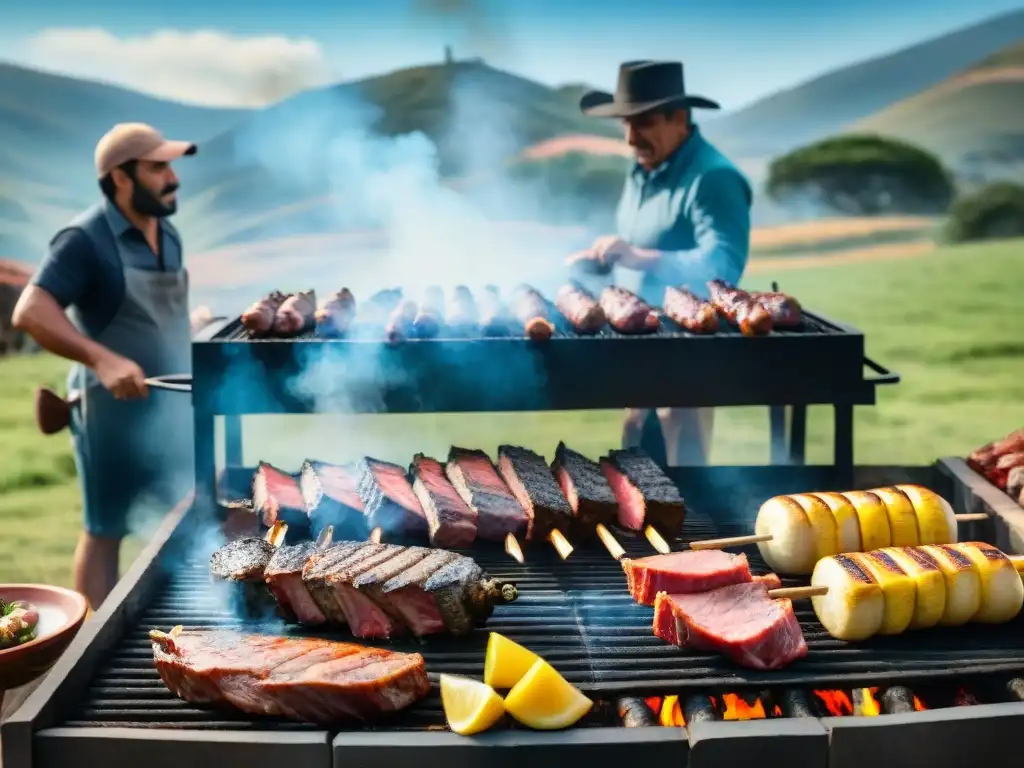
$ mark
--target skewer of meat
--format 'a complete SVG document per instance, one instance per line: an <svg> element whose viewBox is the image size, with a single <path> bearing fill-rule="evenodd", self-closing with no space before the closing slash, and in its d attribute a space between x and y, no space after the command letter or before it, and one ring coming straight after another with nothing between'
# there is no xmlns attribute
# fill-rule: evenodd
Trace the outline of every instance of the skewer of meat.
<svg viewBox="0 0 1024 768"><path fill-rule="evenodd" d="M233 611L237 611L250 618L259 618L273 615L276 602L265 581L265 571L278 548L282 546L289 526L279 520L261 537L246 537L229 542L213 553L210 562L211 576L223 591Z"/></svg>
<svg viewBox="0 0 1024 768"><path fill-rule="evenodd" d="M771 314L747 292L730 286L721 280L712 280L707 284L711 301L720 315L732 325L740 329L741 333L746 336L764 335L770 332L773 326Z"/></svg>
<svg viewBox="0 0 1024 768"><path fill-rule="evenodd" d="M601 459L600 466L617 500L619 525L627 529L637 531L643 530L646 537L656 550L664 554L670 550L663 536L676 537L681 532L686 512L684 502L675 484L643 449L639 448L610 451L608 456Z"/></svg>
<svg viewBox="0 0 1024 768"><path fill-rule="evenodd" d="M273 327L276 313L283 303L288 299L290 295L274 291L251 305L241 316L242 325L247 329L253 337L263 337L269 334Z"/></svg>
<svg viewBox="0 0 1024 768"><path fill-rule="evenodd" d="M568 448L563 441L557 445L551 470L572 512L574 530L584 536L596 535L614 559L621 561L625 556L625 551L606 526L616 521L617 509L616 498L599 465L581 454Z"/></svg>
<svg viewBox="0 0 1024 768"><path fill-rule="evenodd" d="M390 344L397 344L410 337L413 332L413 325L417 315L417 307L415 303L409 300L402 300L392 312L385 329L385 337Z"/></svg>
<svg viewBox="0 0 1024 768"><path fill-rule="evenodd" d="M456 337L469 337L474 335L479 325L479 314L471 292L465 285L458 285L453 291L446 319L446 324L450 333Z"/></svg>
<svg viewBox="0 0 1024 768"><path fill-rule="evenodd" d="M717 331L719 324L717 311L711 303L703 301L693 293L685 289L668 286L665 291L665 296L663 302L663 309L665 313L673 322L691 333L698 334L711 334Z"/></svg>
<svg viewBox="0 0 1024 768"><path fill-rule="evenodd" d="M580 286L571 283L562 286L556 294L555 303L557 308L567 320L576 332L584 335L596 333L605 325L606 319L604 311L596 298Z"/></svg>
<svg viewBox="0 0 1024 768"><path fill-rule="evenodd" d="M502 301L499 290L496 286L489 285L484 290L479 299L480 311L480 323L484 337L506 337L512 335L515 322Z"/></svg>
<svg viewBox="0 0 1024 768"><path fill-rule="evenodd" d="M771 315L774 328L792 329L800 327L802 323L802 308L796 299L784 293L773 291L771 292L752 292L750 296Z"/></svg>
<svg viewBox="0 0 1024 768"><path fill-rule="evenodd" d="M547 539L562 559L567 559L574 549L566 537L573 519L572 511L552 473L544 457L528 449L509 445L501 445L498 449L498 472L529 517L527 540Z"/></svg>
<svg viewBox="0 0 1024 768"><path fill-rule="evenodd" d="M298 335L315 327L316 301L315 291L311 290L293 295L286 299L277 310L274 319L273 330L276 335L283 337L289 337Z"/></svg>
<svg viewBox="0 0 1024 768"><path fill-rule="evenodd" d="M323 336L341 336L347 333L356 315L356 301L354 296L348 288L343 288L330 297L316 313L317 334Z"/></svg>
<svg viewBox="0 0 1024 768"><path fill-rule="evenodd" d="M624 334L645 334L657 332L660 323L657 315L648 304L634 294L624 289L610 285L601 293L600 304L609 323L617 332Z"/></svg>
<svg viewBox="0 0 1024 768"><path fill-rule="evenodd" d="M416 337L420 339L436 338L445 322L445 303L444 294L441 288L433 286L427 288L424 292L417 315L413 322L413 329Z"/></svg>
<svg viewBox="0 0 1024 768"><path fill-rule="evenodd" d="M550 307L542 295L535 289L527 285L521 285L514 292L509 308L519 324L521 323L525 334L530 340L540 342L549 340L553 335L555 328L552 320Z"/></svg>

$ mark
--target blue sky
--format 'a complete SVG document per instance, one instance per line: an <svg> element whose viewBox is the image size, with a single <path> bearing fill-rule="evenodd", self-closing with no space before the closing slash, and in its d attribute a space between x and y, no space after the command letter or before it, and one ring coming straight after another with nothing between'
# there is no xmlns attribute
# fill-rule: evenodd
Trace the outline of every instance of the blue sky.
<svg viewBox="0 0 1024 768"><path fill-rule="evenodd" d="M455 45L457 55L481 54L496 65L551 84L577 80L603 86L612 84L618 61L636 58L672 58L686 61L689 90L717 97L728 110L824 71L900 47L1021 6L1020 0L856 0L716 0L699 4L685 0L476 0L437 0L433 5L462 6L463 13L429 14L421 9L426 0L373 0L366 2L311 0L190 0L145 4L133 0L42 0L32 3L0 3L0 57L140 87L141 73L123 57L102 68L103 49L72 58L67 45L43 45L38 41L53 29L103 31L119 39L142 38L161 30L220 32L238 39L268 35L303 39L317 50L319 78L349 78L438 59L446 42ZM164 69L161 79L176 65L152 52L147 65Z"/></svg>

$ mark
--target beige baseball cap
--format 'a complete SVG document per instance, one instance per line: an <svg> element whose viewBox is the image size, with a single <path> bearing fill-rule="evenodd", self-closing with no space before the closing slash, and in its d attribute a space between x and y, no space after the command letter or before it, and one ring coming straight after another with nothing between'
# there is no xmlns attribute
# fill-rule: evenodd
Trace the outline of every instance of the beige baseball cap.
<svg viewBox="0 0 1024 768"><path fill-rule="evenodd" d="M95 151L95 165L98 178L103 178L118 166L133 160L139 160L159 162L170 162L186 155L194 155L198 149L195 144L183 141L171 141L164 138L162 134L152 127L142 123L122 123L116 125L98 141Z"/></svg>

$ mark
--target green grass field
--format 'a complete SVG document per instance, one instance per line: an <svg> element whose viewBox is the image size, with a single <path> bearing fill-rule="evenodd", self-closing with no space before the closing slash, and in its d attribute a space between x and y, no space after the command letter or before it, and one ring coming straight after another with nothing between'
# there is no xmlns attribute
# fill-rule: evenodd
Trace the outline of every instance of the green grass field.
<svg viewBox="0 0 1024 768"><path fill-rule="evenodd" d="M809 308L859 327L867 333L869 355L903 374L901 385L880 390L878 406L859 408L855 419L858 463L926 464L943 455L958 455L1024 424L1024 308L1015 276L1024 273L1024 240L978 246L949 248L915 258L786 271L781 277L782 288L801 298ZM80 507L67 434L46 438L37 434L32 417L32 392L37 385L60 386L67 366L47 355L0 360L0 581L35 581L68 584L70 557L80 525ZM262 458L294 469L307 456L337 461L367 453L406 463L414 451L444 453L451 442L493 449L501 441L523 443L549 454L560 438L593 455L618 443L620 412L347 417L332 416L252 417L245 420L247 463ZM717 414L713 462L720 464L756 464L768 461L767 409L722 409ZM831 459L831 410L820 406L810 412L808 461L825 463ZM749 285L764 286L772 276L760 276ZM129 543L128 556L137 552L138 542Z"/></svg>

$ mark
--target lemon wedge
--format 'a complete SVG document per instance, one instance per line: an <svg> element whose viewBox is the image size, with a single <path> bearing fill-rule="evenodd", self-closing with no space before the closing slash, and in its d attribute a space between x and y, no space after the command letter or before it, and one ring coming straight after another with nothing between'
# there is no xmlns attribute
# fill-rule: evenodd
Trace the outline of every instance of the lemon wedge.
<svg viewBox="0 0 1024 768"><path fill-rule="evenodd" d="M556 730L571 727L588 713L593 705L592 701L560 675L550 664L539 658L505 698L505 710L521 724L539 730Z"/></svg>
<svg viewBox="0 0 1024 768"><path fill-rule="evenodd" d="M464 736L480 733L490 728L503 716L505 709L502 698L491 686L473 679L461 676L442 674L440 678L440 686L443 709L451 731Z"/></svg>
<svg viewBox="0 0 1024 768"><path fill-rule="evenodd" d="M536 654L498 633L490 632L485 659L484 682L494 688L510 689L518 683L539 658Z"/></svg>

